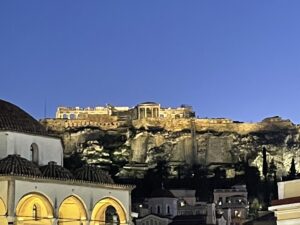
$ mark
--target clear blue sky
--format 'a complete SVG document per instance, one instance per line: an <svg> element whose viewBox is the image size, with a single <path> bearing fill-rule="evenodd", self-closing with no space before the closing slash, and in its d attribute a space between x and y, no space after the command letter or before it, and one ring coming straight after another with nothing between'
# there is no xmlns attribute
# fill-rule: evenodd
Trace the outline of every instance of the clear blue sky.
<svg viewBox="0 0 300 225"><path fill-rule="evenodd" d="M282 1L240 0L232 1L190 0L140 1L142 0L98 1L55 0L47 1L34 0L19 1L1 0L0 8L0 98L10 101L20 106L37 118L44 117L44 103L47 98L47 117L54 116L57 105L76 106L91 106L107 104L132 106L143 101L156 101L165 106L177 106L183 103L192 105L200 117L225 117L243 121L259 121L267 116L279 115L300 124L300 1Z"/></svg>

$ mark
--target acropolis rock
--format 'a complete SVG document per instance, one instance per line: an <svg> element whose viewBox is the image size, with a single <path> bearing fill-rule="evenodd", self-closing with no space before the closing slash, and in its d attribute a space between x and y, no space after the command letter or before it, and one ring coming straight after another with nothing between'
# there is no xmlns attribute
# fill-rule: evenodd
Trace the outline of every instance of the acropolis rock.
<svg viewBox="0 0 300 225"><path fill-rule="evenodd" d="M299 155L300 151L300 135L299 126L294 124L290 121L275 117L265 119L257 123L246 123L233 121L229 119L218 119L196 118L192 116L169 116L159 117L160 107L156 110L149 111L150 117L145 116L141 118L132 116L120 119L116 115L112 115L106 120L98 120L78 118L77 119L61 118L43 120L42 123L51 131L61 136L65 146L65 157L68 157L76 152L80 153L83 160L94 164L119 165L120 171L125 164L144 164L150 167L154 165L160 160L165 160L170 163L175 162L184 165L199 164L203 165L233 163L247 161L261 170L262 164L262 148L266 147L269 161L274 160L278 169L277 176L286 175L293 157L295 158L296 169L300 169ZM137 114L141 112L140 108Z"/></svg>

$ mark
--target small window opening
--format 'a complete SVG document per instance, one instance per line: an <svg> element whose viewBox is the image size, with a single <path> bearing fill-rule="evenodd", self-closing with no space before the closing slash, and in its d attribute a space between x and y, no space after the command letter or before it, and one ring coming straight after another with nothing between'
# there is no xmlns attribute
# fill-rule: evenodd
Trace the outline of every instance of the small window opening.
<svg viewBox="0 0 300 225"><path fill-rule="evenodd" d="M31 161L35 163L36 164L40 163L39 162L39 152L37 144L33 143L30 148L31 156Z"/></svg>

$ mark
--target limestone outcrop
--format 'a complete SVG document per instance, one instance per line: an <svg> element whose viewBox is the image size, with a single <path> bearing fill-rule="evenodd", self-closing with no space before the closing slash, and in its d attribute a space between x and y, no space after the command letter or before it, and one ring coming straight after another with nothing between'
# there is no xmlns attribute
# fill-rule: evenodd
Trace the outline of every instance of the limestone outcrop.
<svg viewBox="0 0 300 225"><path fill-rule="evenodd" d="M288 120L284 120L279 117L271 117L264 120L258 123L246 123L238 122L227 119L199 119L193 118L185 119L172 119L150 118L123 123L119 126L108 129L106 125L105 129L98 124L94 125L90 124L83 126L68 126L60 119L45 120L41 122L51 131L61 136L65 147L65 156L68 157L76 152L78 152L83 160L89 163L117 167L121 172L125 164L142 164L152 168L159 160L166 160L167 162L185 165L202 164L202 165L219 164L230 164L243 161L247 161L251 164L256 166L260 169L262 166L262 148L266 146L269 162L273 159L278 169L278 176L284 175L288 172L292 158L295 158L296 164L296 168L300 169L299 155L300 153L300 133L299 126L294 124ZM70 124L77 124L76 121L66 121Z"/></svg>

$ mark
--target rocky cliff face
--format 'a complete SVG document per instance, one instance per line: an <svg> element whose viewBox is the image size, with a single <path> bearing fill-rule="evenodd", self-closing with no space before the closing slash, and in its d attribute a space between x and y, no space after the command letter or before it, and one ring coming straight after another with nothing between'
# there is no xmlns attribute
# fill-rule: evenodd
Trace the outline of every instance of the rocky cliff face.
<svg viewBox="0 0 300 225"><path fill-rule="evenodd" d="M242 123L224 119L176 119L168 121L163 121L159 119L153 120L144 120L134 121L126 126L119 127L114 129L105 129L95 126L65 127L56 121L52 120L43 121L43 124L49 129L59 134L62 138L65 148L65 156L67 157L78 152L83 160L89 163L107 166L113 165L120 168L121 174L125 174L122 166L129 163L134 164L144 164L150 167L154 166L159 160L166 160L167 162L187 165L197 164L208 165L213 163L217 164L232 163L243 161L247 161L261 169L262 165L262 146L266 147L269 161L273 159L278 169L278 176L285 175L289 170L292 158L295 158L296 164L296 168L300 169L299 155L300 143L300 134L299 127L293 124L288 120L283 120L278 117L274 117L266 119L259 123Z"/></svg>

